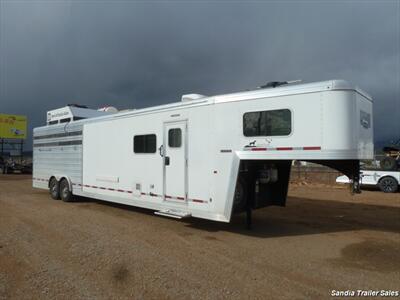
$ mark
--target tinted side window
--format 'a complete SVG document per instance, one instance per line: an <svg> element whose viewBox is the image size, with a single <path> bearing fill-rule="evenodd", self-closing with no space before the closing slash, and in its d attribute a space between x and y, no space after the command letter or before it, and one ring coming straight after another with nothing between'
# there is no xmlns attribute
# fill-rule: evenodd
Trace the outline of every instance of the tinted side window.
<svg viewBox="0 0 400 300"><path fill-rule="evenodd" d="M137 153L155 153L156 151L156 144L157 146L156 139L156 135L154 134L151 134L147 135L138 135L134 136L134 152Z"/></svg>
<svg viewBox="0 0 400 300"><path fill-rule="evenodd" d="M291 134L291 111L287 109L282 109L280 110L262 111L245 113L243 117L243 132L245 136L283 136Z"/></svg>
<svg viewBox="0 0 400 300"><path fill-rule="evenodd" d="M168 143L169 147L174 148L176 148L181 147L182 141L182 132L180 128L172 128L174 129L169 129L168 134Z"/></svg>

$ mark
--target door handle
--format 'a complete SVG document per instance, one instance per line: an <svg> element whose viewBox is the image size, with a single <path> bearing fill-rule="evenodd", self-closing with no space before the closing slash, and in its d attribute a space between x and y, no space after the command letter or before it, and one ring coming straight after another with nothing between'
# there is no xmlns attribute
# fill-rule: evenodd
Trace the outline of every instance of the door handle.
<svg viewBox="0 0 400 300"><path fill-rule="evenodd" d="M169 156L165 156L164 161L165 166L171 165L170 164L170 157Z"/></svg>
<svg viewBox="0 0 400 300"><path fill-rule="evenodd" d="M163 152L164 148L163 145L161 145L158 150L159 150L159 153L162 158L164 155L164 150Z"/></svg>

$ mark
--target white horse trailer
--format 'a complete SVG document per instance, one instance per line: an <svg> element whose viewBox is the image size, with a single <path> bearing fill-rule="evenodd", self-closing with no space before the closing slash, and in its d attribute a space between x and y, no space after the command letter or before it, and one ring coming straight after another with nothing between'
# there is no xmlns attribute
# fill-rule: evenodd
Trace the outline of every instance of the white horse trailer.
<svg viewBox="0 0 400 300"><path fill-rule="evenodd" d="M70 201L73 195L82 196L155 210L157 214L178 218L190 216L225 222L229 222L233 213L247 211L249 218L252 209L273 205L285 206L292 160L311 161L337 169L352 179L354 189L358 190L359 160L373 158L372 99L368 94L341 79L315 83L286 85L242 92L208 97L196 94L184 95L181 102L148 108L128 111L93 117L93 111L87 109L87 117L75 116L72 110L61 117L59 108L55 122L50 111L47 126L34 129L33 187L49 189L53 198ZM85 108L78 111L84 115Z"/></svg>

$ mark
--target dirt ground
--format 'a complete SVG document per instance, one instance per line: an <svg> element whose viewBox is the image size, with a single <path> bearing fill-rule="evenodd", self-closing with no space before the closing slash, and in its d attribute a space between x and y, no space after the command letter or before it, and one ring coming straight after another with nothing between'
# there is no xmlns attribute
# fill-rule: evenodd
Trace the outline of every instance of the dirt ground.
<svg viewBox="0 0 400 300"><path fill-rule="evenodd" d="M400 194L387 194L377 191L364 191L361 195L351 196L346 189L332 186L292 184L286 208L272 207L254 211L254 230L244 230L245 215L235 216L230 224L197 219L177 220L155 216L151 211L87 200L73 203L52 200L46 191L32 189L30 177L23 175L2 175L0 179L0 299L112 299L251 299L314 299L329 298L333 290L400 290Z"/></svg>

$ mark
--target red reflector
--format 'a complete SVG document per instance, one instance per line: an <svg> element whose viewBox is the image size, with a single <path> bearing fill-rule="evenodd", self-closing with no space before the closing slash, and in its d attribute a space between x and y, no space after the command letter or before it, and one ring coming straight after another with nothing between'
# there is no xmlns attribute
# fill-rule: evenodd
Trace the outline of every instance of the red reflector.
<svg viewBox="0 0 400 300"><path fill-rule="evenodd" d="M315 147L303 147L303 150L321 150L321 147L317 146L313 146Z"/></svg>
<svg viewBox="0 0 400 300"><path fill-rule="evenodd" d="M293 150L293 148L291 147L278 147L277 150L285 151L288 150Z"/></svg>
<svg viewBox="0 0 400 300"><path fill-rule="evenodd" d="M251 148L251 151L265 151L268 149L266 148Z"/></svg>

